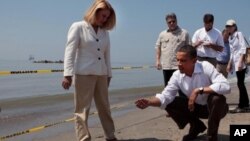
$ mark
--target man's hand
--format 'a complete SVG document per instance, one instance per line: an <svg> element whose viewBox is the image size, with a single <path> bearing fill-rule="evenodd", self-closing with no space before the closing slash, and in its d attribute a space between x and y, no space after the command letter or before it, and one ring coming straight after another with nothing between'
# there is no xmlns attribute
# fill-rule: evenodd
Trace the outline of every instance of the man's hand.
<svg viewBox="0 0 250 141"><path fill-rule="evenodd" d="M203 46L208 48L212 48L213 44L211 43L204 43Z"/></svg>
<svg viewBox="0 0 250 141"><path fill-rule="evenodd" d="M193 44L194 47L198 47L204 43L204 41L203 40L199 40Z"/></svg>
<svg viewBox="0 0 250 141"><path fill-rule="evenodd" d="M162 66L159 60L158 62L157 60L156 65L157 70L161 70L162 68Z"/></svg>
<svg viewBox="0 0 250 141"><path fill-rule="evenodd" d="M202 45L205 47L210 48L216 51L222 52L223 51L223 47L220 46L212 43L206 43Z"/></svg>
<svg viewBox="0 0 250 141"><path fill-rule="evenodd" d="M188 104L188 108L190 111L194 111L195 105L194 106L195 102L195 101L199 93L199 89L197 88L193 90L189 98Z"/></svg>
<svg viewBox="0 0 250 141"><path fill-rule="evenodd" d="M140 99L135 102L135 103L138 108L143 109L147 108L149 105L149 100L145 99Z"/></svg>

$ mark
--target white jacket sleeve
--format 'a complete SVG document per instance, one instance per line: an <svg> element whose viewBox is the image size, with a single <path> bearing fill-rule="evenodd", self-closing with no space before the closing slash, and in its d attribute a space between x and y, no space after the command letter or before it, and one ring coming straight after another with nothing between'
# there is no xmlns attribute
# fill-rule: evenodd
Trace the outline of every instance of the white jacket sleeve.
<svg viewBox="0 0 250 141"><path fill-rule="evenodd" d="M108 44L107 51L106 49L104 56L105 54L105 59L107 67L108 73L108 77L112 77L112 70L110 58L110 53L111 55L110 50L111 50L110 47L111 49L110 45L110 41L109 34L107 31L108 39Z"/></svg>
<svg viewBox="0 0 250 141"><path fill-rule="evenodd" d="M73 23L70 28L68 32L66 47L65 51L64 62L64 76L73 76L74 72L74 66L76 53L78 46L79 48L80 38L80 26L76 25L78 24Z"/></svg>

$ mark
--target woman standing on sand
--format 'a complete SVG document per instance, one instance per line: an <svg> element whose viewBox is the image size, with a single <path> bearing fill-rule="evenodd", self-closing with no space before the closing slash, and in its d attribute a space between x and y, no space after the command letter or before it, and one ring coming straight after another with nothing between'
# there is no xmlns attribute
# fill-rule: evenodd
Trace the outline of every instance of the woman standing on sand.
<svg viewBox="0 0 250 141"><path fill-rule="evenodd" d="M105 135L107 141L117 141L114 134L115 130L113 120L111 116L110 106L108 98L108 88L111 78L110 51L110 41L109 34L107 30L111 30L115 26L116 22L116 17L115 12L109 2L105 0L96 0L87 12L84 17L83 21L73 23L69 30L65 52L64 65L64 78L62 83L63 89L69 89L72 83L72 77L74 74L75 90L74 100L75 102L75 123L77 137L79 141L90 141L91 137L90 133L88 129L88 117L92 99L94 99L101 123L103 127Z"/></svg>
<svg viewBox="0 0 250 141"><path fill-rule="evenodd" d="M226 28L229 32L230 36L229 37L229 42L231 53L231 55L230 60L228 64L227 69L228 72L233 72L231 71L235 70L237 78L237 85L239 89L240 96L239 97L239 102L238 107L231 111L232 112L234 113L241 112L249 111L249 100L247 90L245 86L245 76L247 68L244 59L244 57L246 53L246 46L243 34L239 31L238 30L236 23L234 20L231 19L226 22Z"/></svg>

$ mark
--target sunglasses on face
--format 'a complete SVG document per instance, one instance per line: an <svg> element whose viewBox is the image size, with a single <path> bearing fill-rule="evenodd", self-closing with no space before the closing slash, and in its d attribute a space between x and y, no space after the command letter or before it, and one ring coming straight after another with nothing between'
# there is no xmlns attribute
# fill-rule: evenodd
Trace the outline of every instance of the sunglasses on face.
<svg viewBox="0 0 250 141"><path fill-rule="evenodd" d="M227 28L233 27L233 25L226 25L226 29Z"/></svg>
<svg viewBox="0 0 250 141"><path fill-rule="evenodd" d="M173 24L177 22L174 20L166 22L169 24Z"/></svg>

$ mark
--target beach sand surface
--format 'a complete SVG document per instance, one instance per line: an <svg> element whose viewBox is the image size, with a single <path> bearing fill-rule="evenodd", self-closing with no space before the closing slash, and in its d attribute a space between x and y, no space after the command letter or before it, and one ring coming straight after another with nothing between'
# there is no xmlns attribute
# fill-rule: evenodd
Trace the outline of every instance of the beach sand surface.
<svg viewBox="0 0 250 141"><path fill-rule="evenodd" d="M172 119L168 117L166 112L156 107L152 107L142 110L135 107L134 102L137 98L153 96L158 92L161 92L163 87L149 87L147 88L139 88L124 90L119 90L110 92L111 107L116 129L116 136L121 141L181 141L183 136L188 133L189 125L188 125L182 130L180 130ZM16 137L12 137L6 140L15 141L25 140L40 141L76 141L73 121L49 127L37 132L21 135ZM56 110L63 109L64 114L54 113L56 111L52 109L52 114L48 112L44 114L40 114L36 113L33 117L42 116L43 119L47 116L52 117L45 121L49 123L51 119L55 120L56 119L67 118L73 116L72 111L73 107L72 102L72 95L65 95L59 98L55 96L53 101L49 97L43 99L49 100L44 103L40 101L43 104L47 105L45 109L49 107ZM245 124L250 125L250 113L244 113L230 114L228 113L225 118L221 121L219 129L219 141L229 141L230 125L239 124ZM98 116L95 113L95 108L90 116L90 123L89 127L93 141L105 141L102 128L99 122ZM238 103L238 97L239 99L237 84L231 84L232 89L231 94L227 95L227 101L230 107L231 108L236 107ZM206 139L206 130L204 133L200 134L196 141L201 141ZM53 106L50 102L58 102L58 98L62 103L62 105ZM3 107L18 108L16 107L11 107L11 103L6 102ZM40 125L45 123L35 120L34 123ZM249 81L246 85L249 93L250 93ZM27 107L25 103L19 103L21 107ZM207 126L207 119L202 120ZM37 109L36 105L31 108L32 110ZM66 109L61 106L69 106L69 109ZM28 116L23 118L26 119L32 119ZM0 119L0 123L3 124L3 119ZM6 116L7 112L2 111ZM14 122L13 125L19 124ZM14 120L9 120L13 122ZM19 121L23 120L18 119Z"/></svg>

